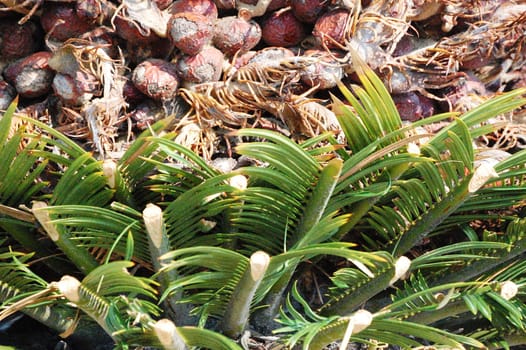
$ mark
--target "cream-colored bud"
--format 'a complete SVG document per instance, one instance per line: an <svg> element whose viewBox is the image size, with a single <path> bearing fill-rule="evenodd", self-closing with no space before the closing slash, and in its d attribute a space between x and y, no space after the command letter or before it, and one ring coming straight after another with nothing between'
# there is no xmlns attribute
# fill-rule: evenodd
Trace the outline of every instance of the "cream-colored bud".
<svg viewBox="0 0 526 350"><path fill-rule="evenodd" d="M407 144L407 152L410 154L416 155L420 155L421 153L420 147L415 143L411 142Z"/></svg>
<svg viewBox="0 0 526 350"><path fill-rule="evenodd" d="M184 340L179 334L175 325L171 320L167 319L161 319L155 323L153 327L156 335L165 350L181 350L186 349L186 345Z"/></svg>
<svg viewBox="0 0 526 350"><path fill-rule="evenodd" d="M346 350L351 336L360 332L367 328L371 324L373 319L373 315L368 311L364 309L356 311L353 315L348 318L349 322L341 342L339 349L342 350Z"/></svg>
<svg viewBox="0 0 526 350"><path fill-rule="evenodd" d="M217 224L217 222L211 220L207 220L203 218L199 222L199 227L202 232L208 232L212 230Z"/></svg>
<svg viewBox="0 0 526 350"><path fill-rule="evenodd" d="M493 178L498 177L498 173L497 173L492 165L488 162L483 162L475 171L473 175L468 184L468 189L469 193L473 193L479 190L483 186L484 186L489 179Z"/></svg>
<svg viewBox="0 0 526 350"><path fill-rule="evenodd" d="M159 248L161 245L163 234L163 218L162 209L156 205L149 203L143 211L143 218L146 229L149 235L152 242L156 248Z"/></svg>
<svg viewBox="0 0 526 350"><path fill-rule="evenodd" d="M504 299L509 300L516 296L518 292L518 288L517 284L511 281L504 281L500 286L500 294Z"/></svg>
<svg viewBox="0 0 526 350"><path fill-rule="evenodd" d="M251 276L254 281L258 281L262 279L269 265L270 260L270 256L266 253L262 251L257 251L251 255L250 260L250 268Z"/></svg>
<svg viewBox="0 0 526 350"><path fill-rule="evenodd" d="M105 159L102 166L103 172L104 176L105 175L107 183L110 188L114 189L116 185L116 179L117 165L115 161L111 159Z"/></svg>
<svg viewBox="0 0 526 350"><path fill-rule="evenodd" d="M364 309L362 309L357 311L350 317L353 319L354 325L354 329L353 334L355 334L365 329L371 324L373 319L373 315L368 311Z"/></svg>
<svg viewBox="0 0 526 350"><path fill-rule="evenodd" d="M53 241L58 241L59 237L59 233L55 226L51 223L51 219L48 211L46 210L48 206L47 203L40 201L34 201L32 206L32 210L33 214L40 224L44 229L49 236Z"/></svg>
<svg viewBox="0 0 526 350"><path fill-rule="evenodd" d="M59 282L56 282L56 285L60 292L70 301L74 303L79 303L80 299L79 290L81 284L79 280L74 277L66 275L61 278Z"/></svg>
<svg viewBox="0 0 526 350"><path fill-rule="evenodd" d="M404 256L400 256L395 263L395 273L393 277L388 284L392 285L393 284L400 279L406 278L405 277L411 265L411 260Z"/></svg>
<svg viewBox="0 0 526 350"><path fill-rule="evenodd" d="M234 187L239 189L242 190L246 189L248 185L248 180L246 176L242 175L236 175L229 179L229 184Z"/></svg>

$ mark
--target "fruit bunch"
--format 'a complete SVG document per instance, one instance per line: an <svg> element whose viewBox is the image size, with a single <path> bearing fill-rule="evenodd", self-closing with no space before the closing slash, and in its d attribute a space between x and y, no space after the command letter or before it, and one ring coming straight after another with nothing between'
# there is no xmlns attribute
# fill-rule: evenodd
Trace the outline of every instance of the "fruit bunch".
<svg viewBox="0 0 526 350"><path fill-rule="evenodd" d="M327 106L329 93L338 94L337 83L355 84L353 61L361 59L378 72L391 92L403 119L416 120L443 111L468 109L490 95L524 85L526 5L508 1L410 0L399 1L299 0L74 0L0 0L0 111L19 95L21 112L30 112L71 136L88 141L99 153L118 152L123 147L118 138L143 129L160 118L175 114L175 128L181 133L198 128L199 136L191 139L189 146L199 149L204 141L209 157L219 142L220 131L244 126L273 128L294 136L313 136L322 131L338 128L334 116Z"/></svg>

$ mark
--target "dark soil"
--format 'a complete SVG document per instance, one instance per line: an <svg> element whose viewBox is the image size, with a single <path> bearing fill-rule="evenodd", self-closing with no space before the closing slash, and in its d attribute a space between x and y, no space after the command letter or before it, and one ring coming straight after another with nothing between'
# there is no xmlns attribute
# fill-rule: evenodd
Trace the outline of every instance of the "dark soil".
<svg viewBox="0 0 526 350"><path fill-rule="evenodd" d="M10 346L14 347L18 350L109 350L113 349L114 345L110 337L108 336L95 326L84 329L78 329L76 333L66 339L62 339L57 333L44 326L40 323L27 316L21 316L17 315L9 319L0 323L0 346Z"/></svg>

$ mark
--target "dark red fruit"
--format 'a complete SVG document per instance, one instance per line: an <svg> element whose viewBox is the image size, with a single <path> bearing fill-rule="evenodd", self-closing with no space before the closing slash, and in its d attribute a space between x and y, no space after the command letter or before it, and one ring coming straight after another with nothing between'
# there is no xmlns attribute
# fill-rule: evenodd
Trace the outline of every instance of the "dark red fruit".
<svg viewBox="0 0 526 350"><path fill-rule="evenodd" d="M173 0L154 0L155 3L160 10L164 10L168 8L173 2Z"/></svg>
<svg viewBox="0 0 526 350"><path fill-rule="evenodd" d="M135 85L131 80L126 80L126 81L123 87L123 95L126 101L131 104L135 104L140 102L145 99L146 99L146 95L143 94Z"/></svg>
<svg viewBox="0 0 526 350"><path fill-rule="evenodd" d="M236 2L235 0L214 0L214 2L217 8L223 10L231 10L235 8Z"/></svg>
<svg viewBox="0 0 526 350"><path fill-rule="evenodd" d="M180 77L185 81L195 83L200 83L218 81L221 77L224 60L224 57L221 51L214 47L210 46L206 46L203 50L196 55L192 56L184 56L177 61L177 69Z"/></svg>
<svg viewBox="0 0 526 350"><path fill-rule="evenodd" d="M173 3L171 11L172 14L176 14L186 12L191 12L203 15L213 20L218 18L218 9L216 5L213 0L178 0Z"/></svg>
<svg viewBox="0 0 526 350"><path fill-rule="evenodd" d="M142 28L136 23L124 17L116 16L113 21L115 27L115 31L118 35L120 37L132 44L147 45L153 41L157 40L159 37L152 31L147 31Z"/></svg>
<svg viewBox="0 0 526 350"><path fill-rule="evenodd" d="M73 75L58 73L55 76L53 80L52 87L56 95L61 99L64 104L71 106L81 106L90 100L98 91L100 87L100 82L92 75L82 71L75 71Z"/></svg>
<svg viewBox="0 0 526 350"><path fill-rule="evenodd" d="M4 80L0 80L0 111L2 111L6 110L16 96L16 90Z"/></svg>
<svg viewBox="0 0 526 350"><path fill-rule="evenodd" d="M334 58L335 53L330 54L325 51L319 50L307 50L304 55L315 60L312 64L307 65L301 72L301 81L305 84L311 87L317 86L320 89L327 89L335 87L338 81L343 78L343 69Z"/></svg>
<svg viewBox="0 0 526 350"><path fill-rule="evenodd" d="M114 31L109 28L104 26L100 26L95 28L92 30L83 34L81 38L88 41L95 46L100 47L112 58L117 58L119 54L119 49L117 39L118 39Z"/></svg>
<svg viewBox="0 0 526 350"><path fill-rule="evenodd" d="M346 9L339 8L326 13L319 17L315 24L313 31L313 35L324 45L329 48L340 48L340 46L345 46L345 40L347 29L348 21L350 14L348 10Z"/></svg>
<svg viewBox="0 0 526 350"><path fill-rule="evenodd" d="M229 16L217 19L215 26L215 32L213 40L214 45L222 51L225 55L232 56L238 52L243 53L248 51L254 47L259 43L262 34L260 26L255 21L249 20L250 21L234 16Z"/></svg>
<svg viewBox="0 0 526 350"><path fill-rule="evenodd" d="M10 59L18 58L26 56L36 51L40 47L41 36L36 25L32 22L27 22L21 25L17 23L17 21L9 19L5 19L0 22L0 57Z"/></svg>
<svg viewBox="0 0 526 350"><path fill-rule="evenodd" d="M152 100L148 100L138 105L134 110L132 110L128 115L133 121L136 128L140 130L145 130L151 125L165 116L165 114L161 106L160 106Z"/></svg>
<svg viewBox="0 0 526 350"><path fill-rule="evenodd" d="M159 59L149 59L137 65L132 74L132 80L135 86L143 93L154 100L163 101L173 98L176 94L179 85L179 81L175 65L169 62Z"/></svg>
<svg viewBox="0 0 526 350"><path fill-rule="evenodd" d="M325 11L329 0L292 0L291 2L292 10L296 18L303 22L308 23L313 23L317 20L321 13Z"/></svg>
<svg viewBox="0 0 526 350"><path fill-rule="evenodd" d="M291 4L291 0L271 0L267 8L267 12L274 11L287 7Z"/></svg>
<svg viewBox="0 0 526 350"><path fill-rule="evenodd" d="M272 46L288 47L298 45L306 36L304 25L295 17L290 9L276 11L262 23L262 36L263 40L267 45Z"/></svg>
<svg viewBox="0 0 526 350"><path fill-rule="evenodd" d="M413 122L423 118L428 117L434 114L434 105L432 100L422 95L415 92L407 92L409 93L397 94L392 96L399 113L402 120Z"/></svg>
<svg viewBox="0 0 526 350"><path fill-rule="evenodd" d="M195 55L212 39L213 33L213 27L208 17L200 14L189 12L184 12L173 15L168 22L168 32L171 39L175 46L185 54L190 55Z"/></svg>
<svg viewBox="0 0 526 350"><path fill-rule="evenodd" d="M76 10L73 4L65 3L47 3L43 8L43 12L40 18L42 27L48 35L51 31L50 37L60 41L65 41L68 39L78 37L95 27L95 23L88 19L80 17L76 12Z"/></svg>
<svg viewBox="0 0 526 350"><path fill-rule="evenodd" d="M80 0L76 2L76 13L78 17L90 22L97 20L102 14L103 16L102 2L97 0Z"/></svg>
<svg viewBox="0 0 526 350"><path fill-rule="evenodd" d="M50 91L54 75L54 71L49 67L48 62L52 54L49 52L38 52L31 55L11 63L4 71L4 75L7 81L13 85L18 93L23 97L30 98L40 97L46 94Z"/></svg>
<svg viewBox="0 0 526 350"><path fill-rule="evenodd" d="M173 45L169 39L163 38L155 37L155 39L148 43L144 43L140 44L128 42L126 51L128 55L128 60L134 64L137 64L151 58L159 58L163 59L168 56L171 51L172 51Z"/></svg>

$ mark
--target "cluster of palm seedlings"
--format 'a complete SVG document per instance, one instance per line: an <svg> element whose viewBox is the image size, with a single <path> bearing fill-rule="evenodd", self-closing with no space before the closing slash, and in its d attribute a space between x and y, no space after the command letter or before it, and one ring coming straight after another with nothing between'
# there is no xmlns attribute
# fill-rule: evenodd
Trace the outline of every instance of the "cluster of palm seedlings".
<svg viewBox="0 0 526 350"><path fill-rule="evenodd" d="M0 120L0 320L23 314L41 322L74 347L79 336L93 348L101 338L100 332L107 334L117 349L148 348L171 349L248 349L277 348L327 349L368 348L505 349L526 343L526 284L524 203L526 196L526 149L510 153L480 148L475 141L493 134L499 126L489 121L501 115L515 115L526 103L524 88L503 93L467 111L438 114L412 123L404 123L382 80L362 62L354 66L361 85L339 86L342 98L332 97L331 110L346 138L339 139L331 131L297 142L274 130L241 128L228 135L238 140L233 149L244 161L231 168L215 166L176 140L179 134L170 130L174 117L153 124L133 141L118 160L101 160L52 127L24 113L16 113L16 103L11 104ZM447 126L434 133L425 131L430 125L448 120Z"/></svg>
<svg viewBox="0 0 526 350"><path fill-rule="evenodd" d="M445 111L467 111L492 96L524 85L524 55L525 5L519 1L391 0L364 1L330 0L124 0L120 1L102 0L1 0L0 6L0 110L5 110L16 95L20 96L19 109L75 139L104 158L118 158L138 134L159 119L176 116L169 129L179 132L178 141L210 159L220 154L231 155L237 139L227 137L228 132L244 127L258 127L275 130L298 140L332 130L340 130L328 105L330 93L338 95L337 82L357 83L353 51L379 74L392 95L403 119L415 121ZM511 149L523 147L523 128L520 116L513 120L501 116L495 121L504 124L485 144Z"/></svg>

